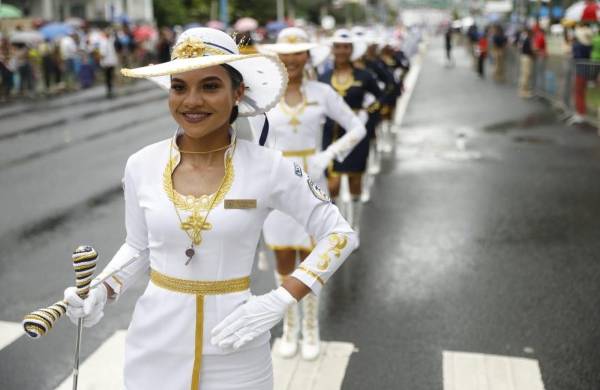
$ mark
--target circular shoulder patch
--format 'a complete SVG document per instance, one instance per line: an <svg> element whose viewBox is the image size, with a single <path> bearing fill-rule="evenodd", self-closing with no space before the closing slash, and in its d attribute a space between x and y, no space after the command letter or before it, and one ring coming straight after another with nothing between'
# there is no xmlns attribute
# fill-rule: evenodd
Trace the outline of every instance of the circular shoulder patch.
<svg viewBox="0 0 600 390"><path fill-rule="evenodd" d="M307 183L311 191L316 198L324 202L330 202L330 198L325 191L324 191L307 176Z"/></svg>

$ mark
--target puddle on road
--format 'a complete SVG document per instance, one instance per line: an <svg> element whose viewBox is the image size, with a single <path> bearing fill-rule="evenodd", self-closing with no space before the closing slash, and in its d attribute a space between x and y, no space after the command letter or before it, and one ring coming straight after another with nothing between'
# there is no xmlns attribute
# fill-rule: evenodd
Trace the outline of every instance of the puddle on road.
<svg viewBox="0 0 600 390"><path fill-rule="evenodd" d="M518 143L541 144L554 144L557 142L553 139L548 137L538 136L533 136L519 135L521 136L517 136L513 137L513 141L517 142Z"/></svg>
<svg viewBox="0 0 600 390"><path fill-rule="evenodd" d="M505 121L492 124L483 127L482 129L487 132L494 133L506 133L513 129L527 129L555 122L557 119L554 113L550 111L534 113L523 118Z"/></svg>

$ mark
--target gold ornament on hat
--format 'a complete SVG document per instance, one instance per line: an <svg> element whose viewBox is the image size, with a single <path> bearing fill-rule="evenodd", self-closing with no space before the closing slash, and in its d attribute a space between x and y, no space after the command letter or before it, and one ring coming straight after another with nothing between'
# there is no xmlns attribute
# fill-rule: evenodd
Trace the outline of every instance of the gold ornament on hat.
<svg viewBox="0 0 600 390"><path fill-rule="evenodd" d="M284 42L292 44L299 43L300 41L299 37L297 35L293 34L294 35L290 35L284 38Z"/></svg>
<svg viewBox="0 0 600 390"><path fill-rule="evenodd" d="M207 54L212 55L225 55L230 54L222 50L206 45L201 39L194 37L188 37L179 43L175 45L172 51L171 56L171 60L177 59L188 58L194 58L203 56Z"/></svg>

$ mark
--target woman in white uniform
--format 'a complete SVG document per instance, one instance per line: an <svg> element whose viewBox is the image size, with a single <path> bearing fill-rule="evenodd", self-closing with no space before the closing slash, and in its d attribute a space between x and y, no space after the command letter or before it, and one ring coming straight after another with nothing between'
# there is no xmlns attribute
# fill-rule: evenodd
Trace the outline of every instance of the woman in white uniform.
<svg viewBox="0 0 600 390"><path fill-rule="evenodd" d="M85 326L92 326L102 318L105 301L117 301L137 276L150 272L150 282L136 305L126 340L124 377L126 389L219 390L237 389L271 390L273 381L269 345L270 329L281 320L286 310L310 292L319 294L321 287L355 248L355 234L323 191L311 181L304 171L274 151L238 137L234 129L237 116L256 115L267 111L279 101L288 80L278 58L258 54L241 56L233 39L221 31L205 28L194 28L185 31L177 40L170 62L122 71L128 77L172 76L168 107L179 128L173 137L145 147L128 158L124 176L126 241L99 277L119 269L133 258L137 259L92 291L86 300L80 300L72 286L65 291L69 317L74 321L83 317ZM249 290L249 278L261 229L268 214L275 209L288 213L315 238L316 247L280 287L264 295L254 297Z"/></svg>
<svg viewBox="0 0 600 390"><path fill-rule="evenodd" d="M312 179L324 189L327 185L325 171L328 165L334 160L342 161L363 138L367 134L364 125L339 95L328 85L317 81L307 80L304 76L306 65L310 57L309 51L318 45L309 42L309 37L303 29L292 27L281 30L275 44L262 45L258 48L261 53L277 53L286 67L289 80L285 93L277 105L267 113L275 142L271 146L282 151L282 155L297 167L306 170ZM298 258L302 261L310 255L316 241L307 231L290 216L276 209L267 218L263 230L265 242L270 249L274 250L277 264L276 277L279 284L293 272ZM312 360L318 357L320 350L320 342L318 320L318 297L309 294L303 301L303 318L300 325L300 312L297 305L290 306L284 318L283 334L277 352L284 357L292 357L297 353L300 333L302 330L301 354L304 359ZM322 127L327 117L331 118L346 127L349 132L321 151L322 136Z"/></svg>

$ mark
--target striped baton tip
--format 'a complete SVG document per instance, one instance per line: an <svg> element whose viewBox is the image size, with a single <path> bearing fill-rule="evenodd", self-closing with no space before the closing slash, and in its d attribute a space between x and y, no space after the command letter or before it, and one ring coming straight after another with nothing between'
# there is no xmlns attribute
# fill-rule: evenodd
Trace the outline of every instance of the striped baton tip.
<svg viewBox="0 0 600 390"><path fill-rule="evenodd" d="M77 293L81 298L85 299L89 292L90 285L92 281L94 271L96 267L96 262L98 254L94 248L90 246L78 246L72 254L73 265L76 277L76 283Z"/></svg>
<svg viewBox="0 0 600 390"><path fill-rule="evenodd" d="M55 323L62 315L66 313L66 302L60 301L46 308L42 308L26 315L23 320L22 323L23 328L27 335L32 338L37 338L46 334L50 330L51 330Z"/></svg>

